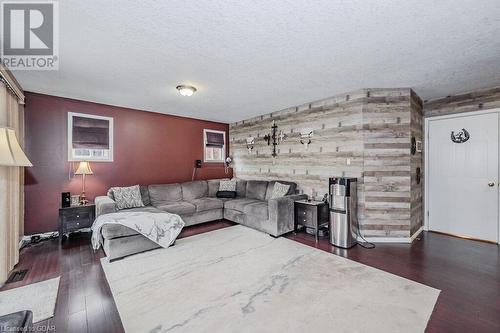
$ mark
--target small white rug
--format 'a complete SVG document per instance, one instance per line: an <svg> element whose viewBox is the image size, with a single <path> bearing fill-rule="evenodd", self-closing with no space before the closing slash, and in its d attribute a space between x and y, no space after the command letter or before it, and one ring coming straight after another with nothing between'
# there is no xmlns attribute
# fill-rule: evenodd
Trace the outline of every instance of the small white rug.
<svg viewBox="0 0 500 333"><path fill-rule="evenodd" d="M432 288L344 258L283 238L275 239L267 235L242 226L236 226L177 240L175 247L148 252L110 263L103 259L102 264L126 332L316 332L424 332L440 291Z"/></svg>
<svg viewBox="0 0 500 333"><path fill-rule="evenodd" d="M3 315L19 311L30 310L33 312L33 321L34 323L53 317L58 293L60 276L52 279L0 292L0 315Z"/></svg>

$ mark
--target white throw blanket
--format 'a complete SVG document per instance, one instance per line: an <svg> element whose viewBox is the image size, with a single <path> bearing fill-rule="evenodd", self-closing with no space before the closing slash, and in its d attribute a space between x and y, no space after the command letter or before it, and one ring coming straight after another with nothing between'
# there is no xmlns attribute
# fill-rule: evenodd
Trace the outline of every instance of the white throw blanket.
<svg viewBox="0 0 500 333"><path fill-rule="evenodd" d="M102 227L106 224L118 224L130 228L143 235L152 241L165 248L169 247L175 240L181 231L185 224L180 216L175 214L167 213L133 212L118 212L99 216L94 222L91 228L92 232L92 245L95 250L99 249L100 245L100 235Z"/></svg>

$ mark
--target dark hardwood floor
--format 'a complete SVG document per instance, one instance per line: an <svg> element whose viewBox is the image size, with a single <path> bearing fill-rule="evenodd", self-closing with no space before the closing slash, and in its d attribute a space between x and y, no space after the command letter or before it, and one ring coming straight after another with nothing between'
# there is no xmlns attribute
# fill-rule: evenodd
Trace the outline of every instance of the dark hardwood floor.
<svg viewBox="0 0 500 333"><path fill-rule="evenodd" d="M288 238L319 249L339 255L424 284L442 290L427 328L427 332L500 332L500 251L497 245L465 240L433 233L424 233L412 244L378 244L375 250L367 250L358 246L350 250L340 250L330 245L327 239L321 239L317 244L312 236L304 233L288 234ZM60 246L57 240L46 241L23 250L16 270L30 269L23 281L6 285L1 290L9 289L61 276L61 282L54 317L46 321L37 324L40 328L55 327L55 332L96 332L100 333L123 332L121 321L100 263L103 254L101 250L94 253L89 244L89 234L82 233L73 235ZM179 237L184 237L230 226L234 224L225 220L186 228ZM334 288L335 281L331 281Z"/></svg>

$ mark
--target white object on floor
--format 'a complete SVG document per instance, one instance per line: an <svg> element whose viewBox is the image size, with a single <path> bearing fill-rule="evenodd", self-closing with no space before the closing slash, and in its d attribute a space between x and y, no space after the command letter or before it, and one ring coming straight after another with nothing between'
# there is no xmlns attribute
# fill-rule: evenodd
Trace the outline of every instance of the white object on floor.
<svg viewBox="0 0 500 333"><path fill-rule="evenodd" d="M58 293L60 277L52 279L0 292L0 316L23 310L31 310L33 313L33 322L35 323L53 317Z"/></svg>
<svg viewBox="0 0 500 333"><path fill-rule="evenodd" d="M101 261L126 332L317 332L424 332L440 291L413 281L283 238L275 239L266 234L241 226L235 226L178 240L169 251L155 250L114 262Z"/></svg>

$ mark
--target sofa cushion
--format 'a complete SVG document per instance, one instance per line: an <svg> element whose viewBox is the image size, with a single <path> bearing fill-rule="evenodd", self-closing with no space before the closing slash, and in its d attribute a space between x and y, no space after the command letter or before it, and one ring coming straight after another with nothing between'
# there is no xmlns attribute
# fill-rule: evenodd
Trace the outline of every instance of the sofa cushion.
<svg viewBox="0 0 500 333"><path fill-rule="evenodd" d="M106 224L102 226L101 231L101 235L106 239L111 239L121 237L136 235L139 234L134 230L129 228L122 225L116 224Z"/></svg>
<svg viewBox="0 0 500 333"><path fill-rule="evenodd" d="M212 180L207 180L208 190L208 197L216 197L216 194L219 189L220 179L216 179Z"/></svg>
<svg viewBox="0 0 500 333"><path fill-rule="evenodd" d="M163 211L155 207L151 206L145 206L143 207L126 209L119 211L122 212L145 212L158 213L162 213Z"/></svg>
<svg viewBox="0 0 500 333"><path fill-rule="evenodd" d="M261 200L265 200L266 196L266 193L268 185L268 181L250 180L248 180L246 186L246 198L253 199Z"/></svg>
<svg viewBox="0 0 500 333"><path fill-rule="evenodd" d="M150 200L148 186L144 185L140 185L140 190L142 201L144 205L145 206L149 206L151 205L151 201Z"/></svg>
<svg viewBox="0 0 500 333"><path fill-rule="evenodd" d="M189 200L201 198L207 196L208 192L208 186L206 181L194 181L190 182L186 182L181 184L182 190L182 194L183 200Z"/></svg>
<svg viewBox="0 0 500 333"><path fill-rule="evenodd" d="M194 199L189 201L190 203L195 205L196 209L196 212L207 211L207 210L218 209L222 209L223 207L223 201L217 198L210 198L206 197L204 198Z"/></svg>
<svg viewBox="0 0 500 333"><path fill-rule="evenodd" d="M180 202L175 202L167 203L157 207L157 208L167 212L170 213L181 215L185 215L192 214L196 211L196 209L195 205L186 201L178 201Z"/></svg>
<svg viewBox="0 0 500 333"><path fill-rule="evenodd" d="M157 185L150 185L148 186L150 201L153 206L160 206L165 204L182 200L182 189L180 184L161 184Z"/></svg>
<svg viewBox="0 0 500 333"><path fill-rule="evenodd" d="M135 235L139 234L134 230L129 228L118 224L104 224L101 230L102 235L105 239L109 239ZM160 213L165 212L155 207L149 206L134 208L121 210L121 212L141 212Z"/></svg>
<svg viewBox="0 0 500 333"><path fill-rule="evenodd" d="M280 184L290 185L290 187L287 192L286 195L290 195L295 194L297 186L297 184L293 182L285 181L277 180L279 181L271 181L269 182L266 194L266 196L265 200L267 200L271 199L272 193L273 193L274 185L277 182L282 183Z"/></svg>
<svg viewBox="0 0 500 333"><path fill-rule="evenodd" d="M259 202L259 200L253 199L243 198L235 199L229 200L224 203L224 208L225 208L242 212L244 212L244 208L246 205Z"/></svg>
<svg viewBox="0 0 500 333"><path fill-rule="evenodd" d="M224 219L226 219L230 221L242 224L246 221L245 220L246 215L242 212L230 209L225 208L224 211Z"/></svg>
<svg viewBox="0 0 500 333"><path fill-rule="evenodd" d="M244 206L244 208L243 212L248 215L254 216L260 218L264 220L268 220L269 215L268 212L268 202L266 201L261 201L259 202L251 203L247 205Z"/></svg>
<svg viewBox="0 0 500 333"><path fill-rule="evenodd" d="M242 198L246 197L246 195L247 181L245 180L236 178L236 187L237 197L242 197Z"/></svg>

